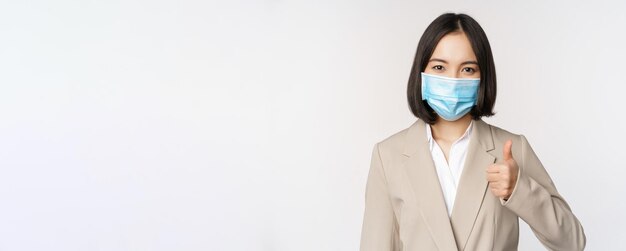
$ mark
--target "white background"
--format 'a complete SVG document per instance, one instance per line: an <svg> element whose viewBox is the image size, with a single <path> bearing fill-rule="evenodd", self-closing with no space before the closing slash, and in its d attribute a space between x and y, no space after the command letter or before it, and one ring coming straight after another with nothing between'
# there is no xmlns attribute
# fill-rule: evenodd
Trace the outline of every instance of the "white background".
<svg viewBox="0 0 626 251"><path fill-rule="evenodd" d="M485 121L526 136L587 232L588 250L616 250L624 247L626 218L624 146L626 122L624 108L626 41L626 3L593 1L483 1L467 2L433 1L221 1L62 1L2 1L0 5L0 250L358 250L363 212L365 183L373 144L410 125L414 121L405 99L406 85L418 40L429 23L444 11L463 12L475 17L487 33L494 53L498 78L497 115ZM519 250L543 250L526 224L522 223Z"/></svg>

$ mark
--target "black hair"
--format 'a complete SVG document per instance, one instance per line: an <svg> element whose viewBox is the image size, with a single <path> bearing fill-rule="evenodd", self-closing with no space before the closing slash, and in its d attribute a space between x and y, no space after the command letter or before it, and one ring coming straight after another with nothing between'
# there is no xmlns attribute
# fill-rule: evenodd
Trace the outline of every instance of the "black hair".
<svg viewBox="0 0 626 251"><path fill-rule="evenodd" d="M478 23L471 17L465 14L445 13L436 18L425 30L418 44L408 83L407 92L408 103L412 113L418 118L429 124L434 124L436 120L436 114L426 101L422 100L421 85L421 75L441 38L450 33L457 32L461 32L465 33L470 42L478 63L481 78L477 98L477 104L473 106L470 112L473 119L477 120L484 116L490 116L494 115L493 108L495 104L496 96L496 75L495 66L492 53L488 39L484 31Z"/></svg>

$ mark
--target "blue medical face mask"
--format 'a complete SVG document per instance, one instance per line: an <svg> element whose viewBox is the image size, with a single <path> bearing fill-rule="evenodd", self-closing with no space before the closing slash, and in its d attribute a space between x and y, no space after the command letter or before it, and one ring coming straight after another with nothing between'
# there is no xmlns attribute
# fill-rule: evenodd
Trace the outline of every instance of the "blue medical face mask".
<svg viewBox="0 0 626 251"><path fill-rule="evenodd" d="M448 121L453 121L457 120L469 112L477 102L477 95L480 82L480 78L451 78L428 74L421 72L422 83L421 87L422 95L422 99L427 101L430 106L439 116Z"/></svg>

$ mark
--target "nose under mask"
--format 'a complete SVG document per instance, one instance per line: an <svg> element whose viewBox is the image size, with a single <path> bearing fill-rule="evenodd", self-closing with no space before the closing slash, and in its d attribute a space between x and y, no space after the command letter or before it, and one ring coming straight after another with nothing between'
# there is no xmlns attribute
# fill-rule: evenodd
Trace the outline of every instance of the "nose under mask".
<svg viewBox="0 0 626 251"><path fill-rule="evenodd" d="M429 74L421 72L422 82L421 88L422 96L422 100L426 100L429 105L439 116L448 121L453 121L457 120L469 112L477 102L477 95L480 82L480 78L451 78Z"/></svg>

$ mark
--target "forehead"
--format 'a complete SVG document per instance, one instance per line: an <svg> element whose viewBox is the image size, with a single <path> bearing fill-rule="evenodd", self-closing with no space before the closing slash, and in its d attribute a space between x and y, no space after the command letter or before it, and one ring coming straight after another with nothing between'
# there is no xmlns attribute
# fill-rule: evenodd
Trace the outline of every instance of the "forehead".
<svg viewBox="0 0 626 251"><path fill-rule="evenodd" d="M457 62L462 62L470 60L476 61L476 57L470 42L465 33L459 32L454 32L446 35L440 40L435 49L431 58L436 58L445 60L452 63Z"/></svg>

